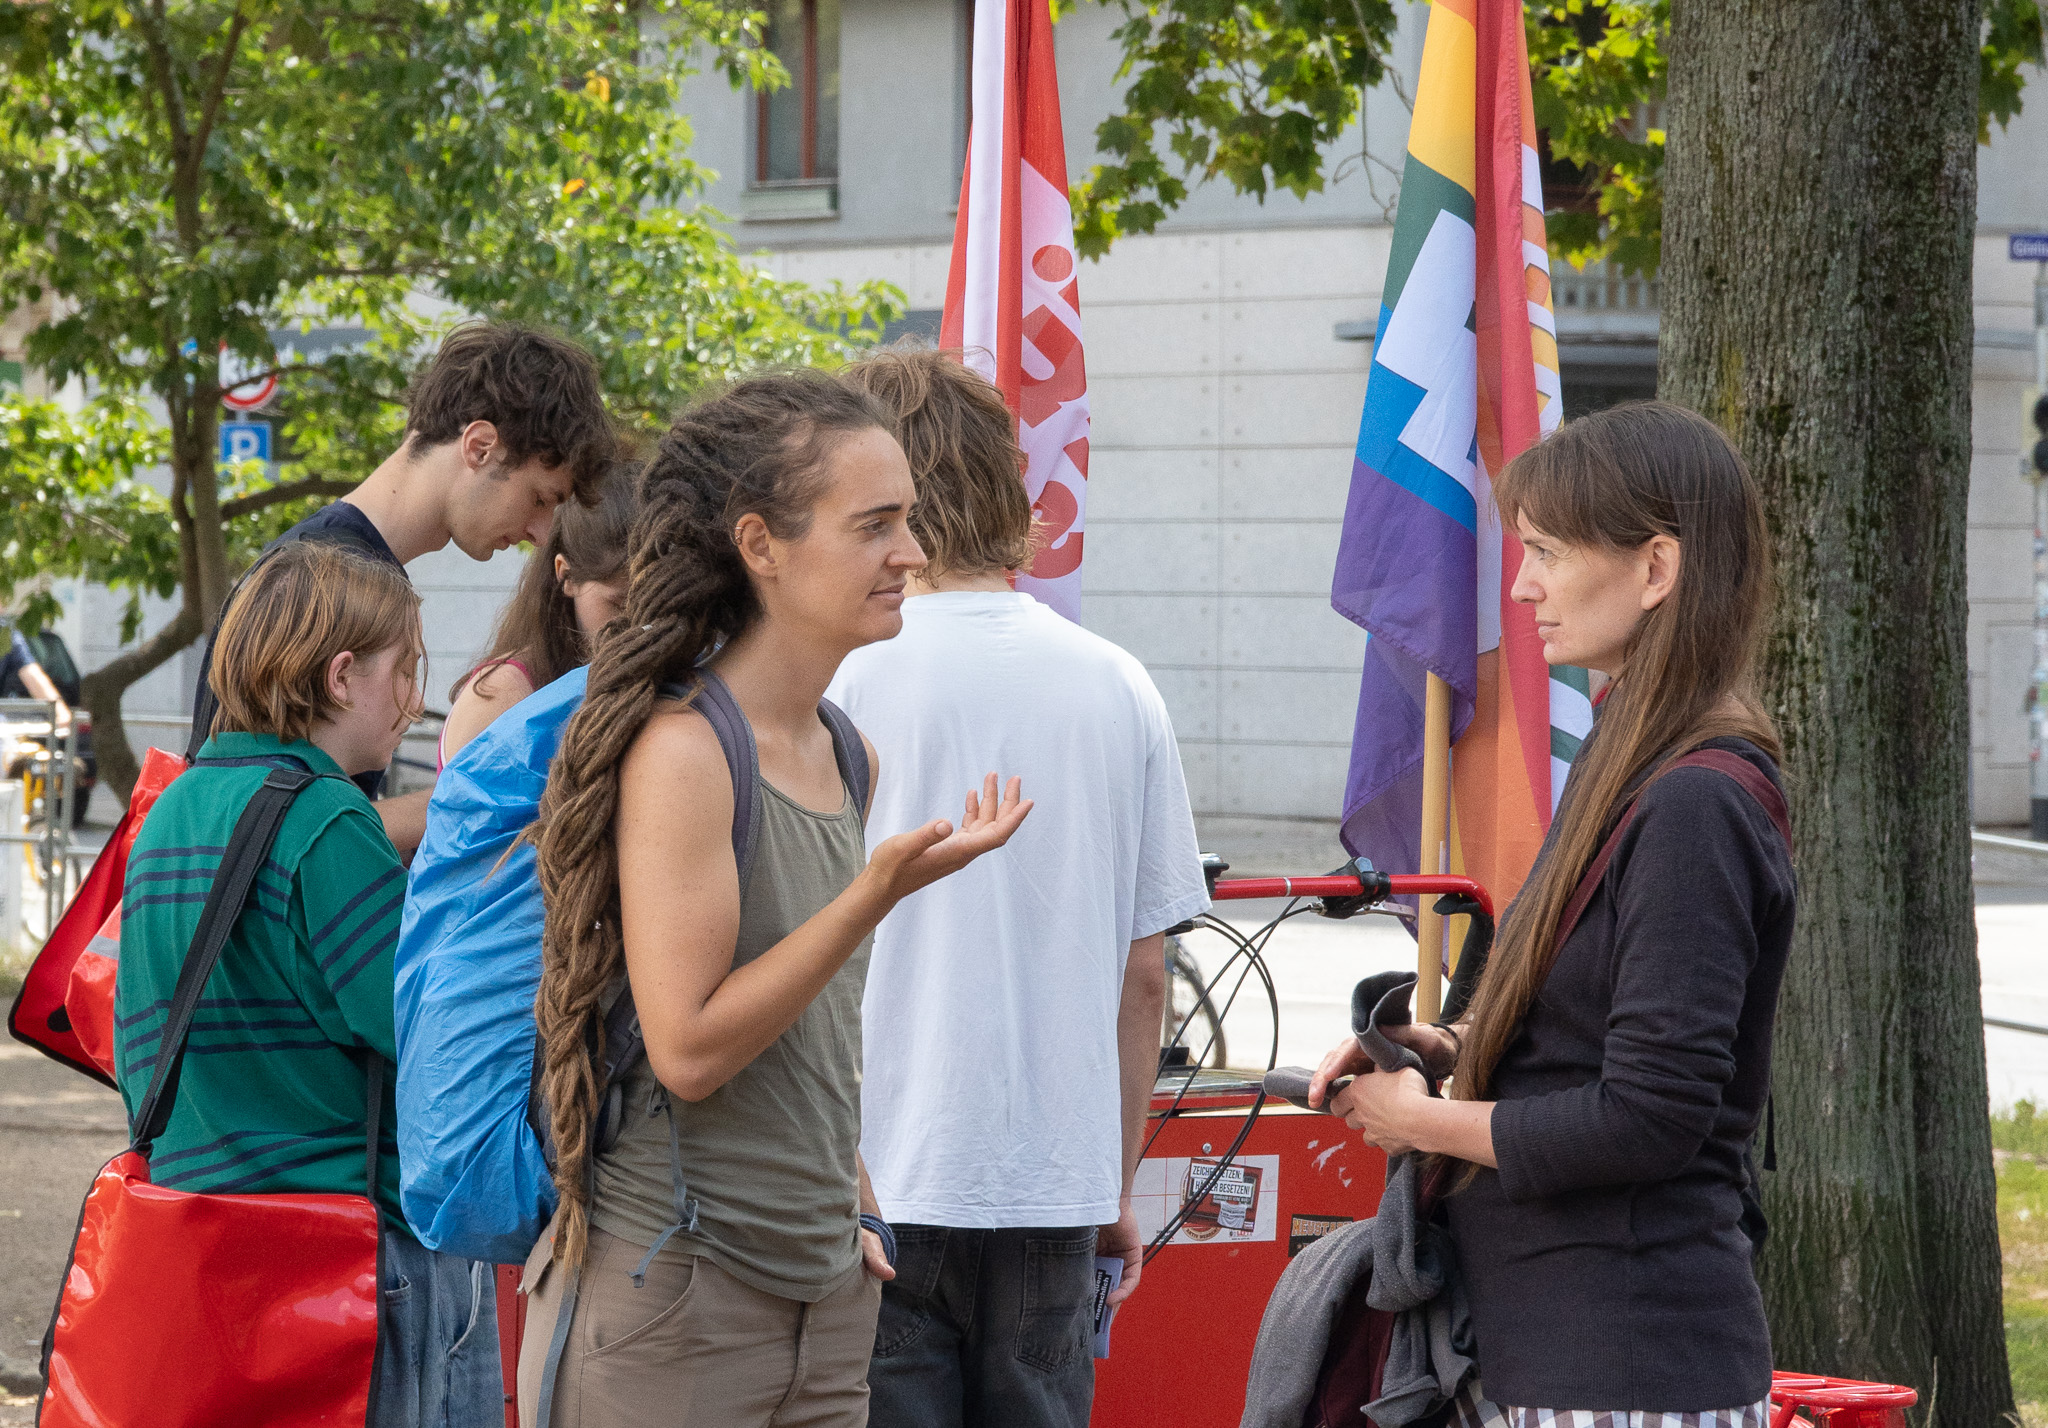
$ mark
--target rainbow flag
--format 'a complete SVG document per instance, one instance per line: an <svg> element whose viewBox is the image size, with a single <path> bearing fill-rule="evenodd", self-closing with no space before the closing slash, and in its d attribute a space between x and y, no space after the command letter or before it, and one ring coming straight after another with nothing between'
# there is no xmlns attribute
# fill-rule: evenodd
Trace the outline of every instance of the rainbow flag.
<svg viewBox="0 0 2048 1428"><path fill-rule="evenodd" d="M1432 0L1396 221L1331 599L1334 608L1369 631L1343 814L1343 842L1385 872L1418 870L1425 673L1438 674L1453 690L1451 869L1476 877L1502 905L1518 889L1547 829L1572 758L1592 724L1584 672L1546 667L1532 614L1508 598L1522 547L1493 510L1490 474L1558 424L1562 414L1558 355L1521 0Z"/></svg>
<svg viewBox="0 0 2048 1428"><path fill-rule="evenodd" d="M1049 0L986 0L975 6L971 64L971 126L941 328L941 346L962 351L964 361L1000 388L1019 423L1019 442L1027 456L1025 482L1039 526L1039 547L1030 571L1015 584L1070 619L1079 619L1090 423L1077 275Z"/></svg>

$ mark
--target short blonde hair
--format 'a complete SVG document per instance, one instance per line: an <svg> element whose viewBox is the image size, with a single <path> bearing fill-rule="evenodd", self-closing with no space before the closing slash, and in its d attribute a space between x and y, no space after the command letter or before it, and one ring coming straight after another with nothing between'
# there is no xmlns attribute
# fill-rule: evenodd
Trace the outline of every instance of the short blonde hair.
<svg viewBox="0 0 2048 1428"><path fill-rule="evenodd" d="M959 354L899 344L873 353L844 370L845 379L878 398L896 416L896 433L916 482L917 498L908 523L929 561L923 576L928 580L951 573L971 575L1028 570L1035 553L1033 511L1024 485L1025 455L1017 441L1017 427L999 389L958 360Z"/></svg>
<svg viewBox="0 0 2048 1428"><path fill-rule="evenodd" d="M209 679L220 706L211 732L267 733L287 742L307 739L316 725L342 708L328 692L326 674L334 657L347 650L362 660L399 646L411 653L395 670L400 708L419 712L417 665L423 646L418 595L400 568L330 542L296 541L263 558L235 591L214 642Z"/></svg>

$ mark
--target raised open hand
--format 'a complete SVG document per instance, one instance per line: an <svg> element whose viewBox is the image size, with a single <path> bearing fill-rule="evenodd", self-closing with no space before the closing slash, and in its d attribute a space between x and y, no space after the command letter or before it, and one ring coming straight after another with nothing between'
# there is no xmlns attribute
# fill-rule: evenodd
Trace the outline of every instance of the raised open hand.
<svg viewBox="0 0 2048 1428"><path fill-rule="evenodd" d="M1033 807L1032 800L1021 799L1021 780L1013 776L998 796L998 775L991 773L985 779L981 791L967 794L963 817L958 826L942 819L884 840L873 852L866 872L877 880L892 902L959 870L979 856L1006 843Z"/></svg>

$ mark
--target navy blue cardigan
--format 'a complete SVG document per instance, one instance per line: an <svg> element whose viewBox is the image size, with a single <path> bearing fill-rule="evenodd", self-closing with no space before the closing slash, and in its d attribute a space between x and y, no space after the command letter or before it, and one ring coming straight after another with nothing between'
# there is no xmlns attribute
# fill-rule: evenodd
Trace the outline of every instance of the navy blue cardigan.
<svg viewBox="0 0 2048 1428"><path fill-rule="evenodd" d="M1761 806L1725 773L1684 767L1649 785L1605 875L1493 1077L1492 1137L1499 1164L1446 1202L1471 1301L1484 1393L1496 1403L1551 1409L1701 1411L1751 1404L1767 1395L1772 1356L1748 1238L1740 1225L1747 1152L1769 1093L1773 1020L1794 922L1795 885L1788 850ZM1708 745L1736 752L1777 781L1776 765L1756 746L1731 738Z"/></svg>

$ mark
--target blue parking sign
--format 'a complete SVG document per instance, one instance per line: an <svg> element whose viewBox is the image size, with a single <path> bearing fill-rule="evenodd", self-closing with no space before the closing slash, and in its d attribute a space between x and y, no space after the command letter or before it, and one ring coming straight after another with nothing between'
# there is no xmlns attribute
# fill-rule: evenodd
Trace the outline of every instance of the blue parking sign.
<svg viewBox="0 0 2048 1428"><path fill-rule="evenodd" d="M219 428L220 460L224 464L251 461L271 461L271 423L267 421L222 422Z"/></svg>

